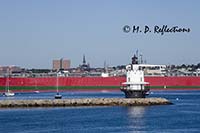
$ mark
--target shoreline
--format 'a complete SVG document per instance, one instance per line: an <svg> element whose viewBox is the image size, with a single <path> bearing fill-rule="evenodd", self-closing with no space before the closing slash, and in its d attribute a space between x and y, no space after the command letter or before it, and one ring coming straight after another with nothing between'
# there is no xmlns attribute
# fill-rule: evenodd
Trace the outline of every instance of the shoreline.
<svg viewBox="0 0 200 133"><path fill-rule="evenodd" d="M170 101L164 98L82 98L80 99L55 99L51 100L47 99L41 100L0 100L0 108L23 108L42 107L70 107L89 106L143 106L162 105L168 105L172 104Z"/></svg>

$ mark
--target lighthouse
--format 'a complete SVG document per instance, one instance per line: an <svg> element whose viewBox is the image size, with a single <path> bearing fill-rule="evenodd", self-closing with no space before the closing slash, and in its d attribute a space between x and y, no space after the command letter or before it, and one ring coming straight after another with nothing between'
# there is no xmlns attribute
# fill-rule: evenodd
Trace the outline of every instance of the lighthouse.
<svg viewBox="0 0 200 133"><path fill-rule="evenodd" d="M138 58L135 54L132 58L132 60L131 64L127 65L126 68L126 82L122 83L121 91L125 93L125 97L128 98L145 98L145 97L148 93L149 89L148 84L149 86L149 82L145 82L144 79L144 69L147 68L151 68L153 67L162 68L166 66L162 65L155 65L143 64L139 64Z"/></svg>

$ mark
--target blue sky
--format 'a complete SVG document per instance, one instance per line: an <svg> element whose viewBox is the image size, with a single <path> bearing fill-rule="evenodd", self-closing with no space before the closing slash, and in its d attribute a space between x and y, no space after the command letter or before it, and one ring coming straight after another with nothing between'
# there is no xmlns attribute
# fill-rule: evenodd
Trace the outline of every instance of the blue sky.
<svg viewBox="0 0 200 133"><path fill-rule="evenodd" d="M144 0L129 0L125 1L119 0L88 0L84 1L78 0L18 0L1 0L0 5L0 65L16 65L27 68L52 68L52 59L65 58L70 59L72 63L72 67L78 66L82 61L83 54L86 54L86 59L92 67L103 67L104 61L106 61L108 65L112 66L129 63L131 57L137 49L141 52L148 63L155 64L196 64L200 62L199 50L200 34L200 7L199 9L200 2L197 0L170 0L166 1L156 0L152 1ZM170 27L175 26L190 28L192 32L186 33L167 33L162 36L159 34L142 34L124 33L122 29L124 25L137 25L141 27L148 25L149 27L167 25Z"/></svg>

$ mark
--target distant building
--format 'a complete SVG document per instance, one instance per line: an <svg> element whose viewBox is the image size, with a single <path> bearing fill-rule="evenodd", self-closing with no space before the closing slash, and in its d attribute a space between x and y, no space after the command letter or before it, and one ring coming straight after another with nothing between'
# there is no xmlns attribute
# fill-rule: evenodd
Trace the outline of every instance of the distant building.
<svg viewBox="0 0 200 133"><path fill-rule="evenodd" d="M86 62L86 59L84 54L83 57L82 65L79 66L81 71L90 71L90 67L89 63Z"/></svg>
<svg viewBox="0 0 200 133"><path fill-rule="evenodd" d="M13 73L20 73L22 70L20 67L12 65L13 66L0 66L0 75L2 75L0 76L9 75Z"/></svg>
<svg viewBox="0 0 200 133"><path fill-rule="evenodd" d="M61 58L60 60L53 60L53 70L62 70L69 69L71 64L71 61L66 59Z"/></svg>

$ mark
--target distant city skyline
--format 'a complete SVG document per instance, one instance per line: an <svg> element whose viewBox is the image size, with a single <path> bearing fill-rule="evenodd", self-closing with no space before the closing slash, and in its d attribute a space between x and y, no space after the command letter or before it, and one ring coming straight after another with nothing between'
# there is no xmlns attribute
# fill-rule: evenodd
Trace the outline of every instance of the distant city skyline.
<svg viewBox="0 0 200 133"><path fill-rule="evenodd" d="M164 64L168 65L173 64L196 64L200 63L199 51L200 47L199 43L200 41L199 35L200 31L199 21L200 21L199 9L200 1L196 0L190 1L185 0L179 1L159 1L161 0L148 1L142 0L138 1L134 0L122 1L116 0L106 1L108 0L96 1L89 0L83 1L71 1L59 0L61 1L45 0L41 1L37 0L22 0L18 1L13 0L9 1L0 1L0 48L0 65L14 65L26 68L52 68L52 60L56 59L65 58L71 60L71 67L76 67L80 65L84 54L88 63L89 62L91 67L103 67L105 60L108 66L124 65L131 62L131 58L137 50L143 55L143 59L152 64ZM190 28L190 33L164 33L164 35L150 33L146 34L125 33L122 28L126 25L131 26L150 27L166 25L169 27L177 26L181 28Z"/></svg>

